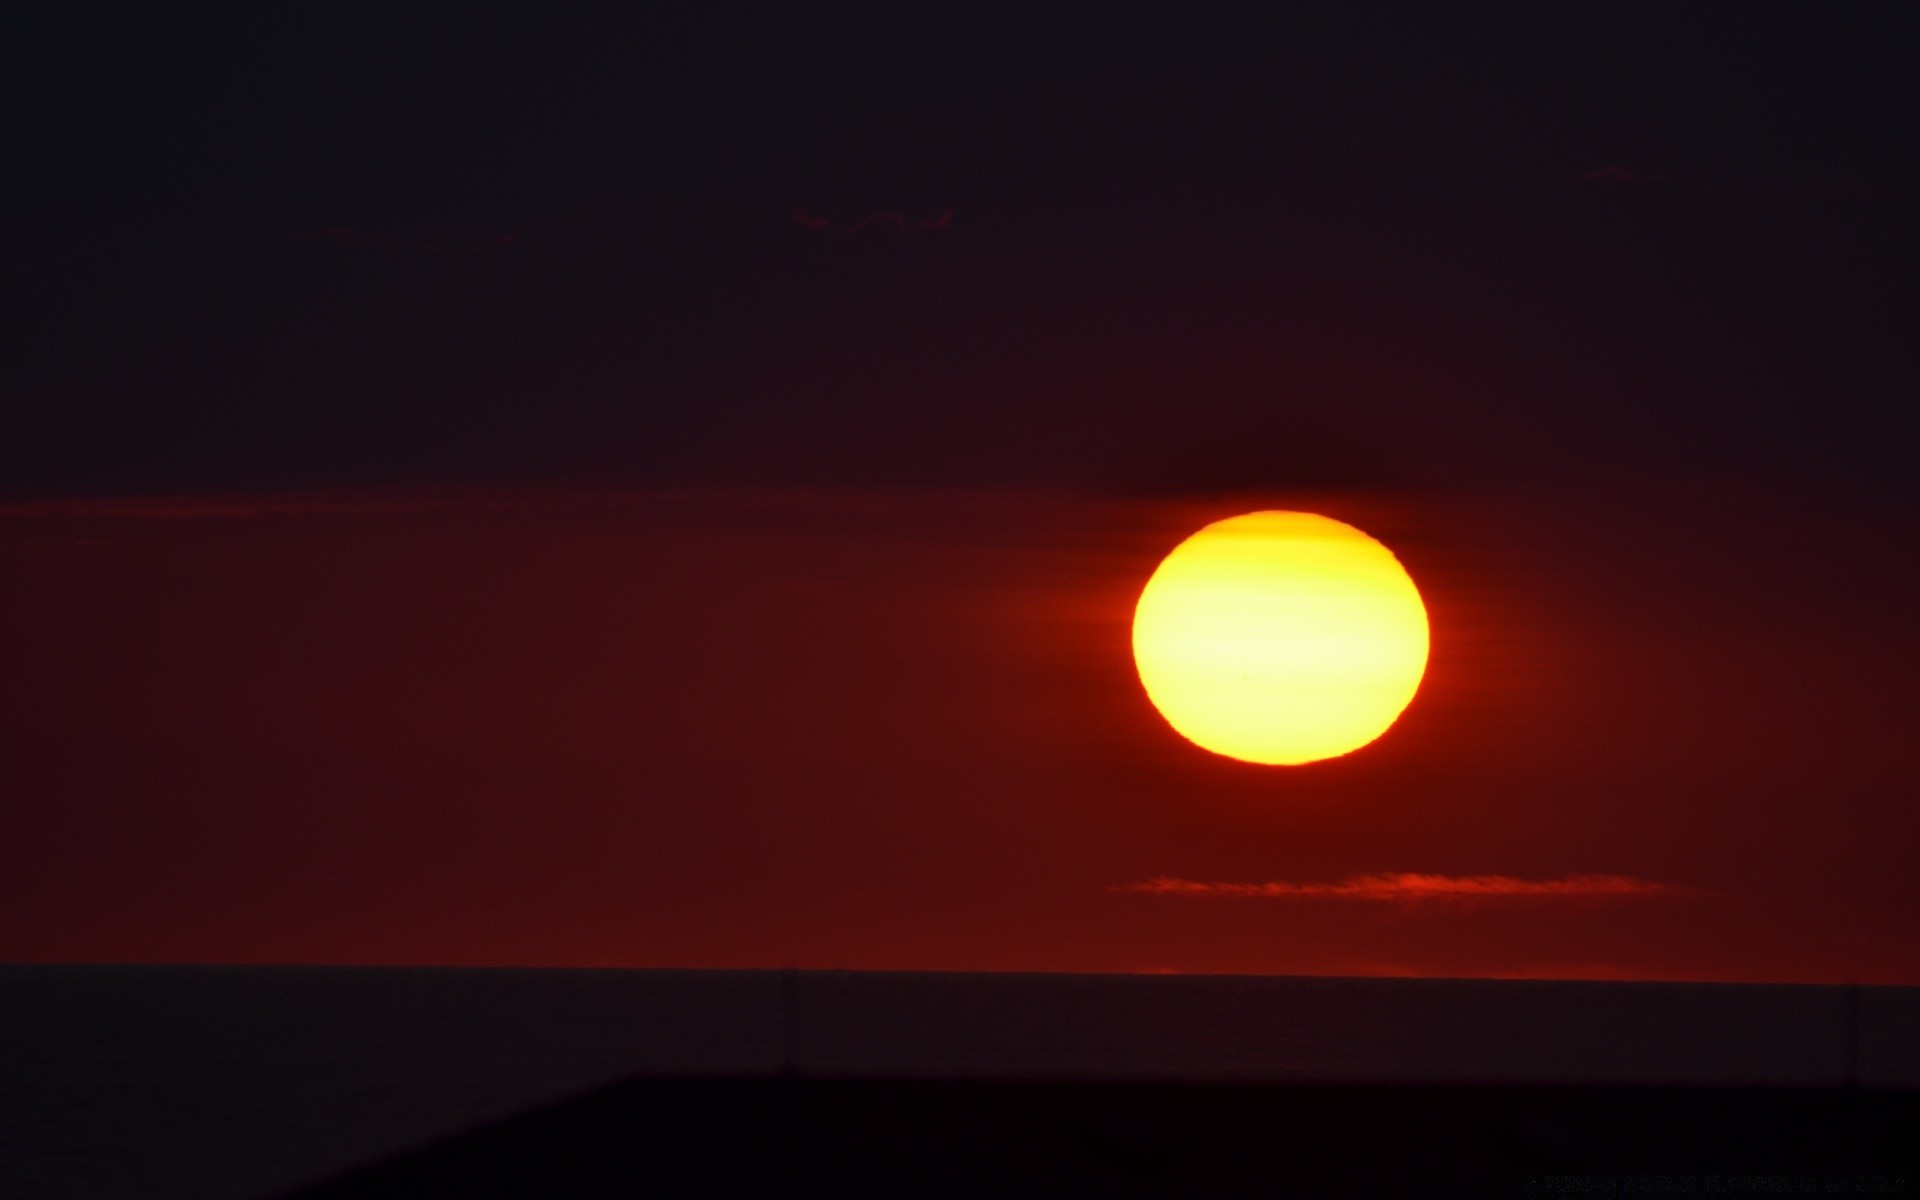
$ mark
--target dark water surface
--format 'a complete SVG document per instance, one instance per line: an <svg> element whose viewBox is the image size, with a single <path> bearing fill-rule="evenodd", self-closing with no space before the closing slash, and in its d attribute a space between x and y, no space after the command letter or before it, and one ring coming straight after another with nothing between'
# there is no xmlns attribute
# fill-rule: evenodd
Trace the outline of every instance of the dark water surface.
<svg viewBox="0 0 1920 1200"><path fill-rule="evenodd" d="M635 1077L745 1079L791 1072L804 1079L1214 1083L1601 1085L1920 1089L1920 989L1509 981L820 972L0 966L0 1197L250 1197L313 1182L465 1130Z"/></svg>

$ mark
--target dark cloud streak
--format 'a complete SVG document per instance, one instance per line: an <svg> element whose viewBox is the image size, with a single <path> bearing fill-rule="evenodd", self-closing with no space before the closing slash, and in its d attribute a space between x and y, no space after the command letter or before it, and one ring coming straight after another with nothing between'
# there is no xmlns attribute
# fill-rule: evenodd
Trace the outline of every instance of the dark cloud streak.
<svg viewBox="0 0 1920 1200"><path fill-rule="evenodd" d="M1454 875L1402 872L1359 875L1334 883L1273 881L1260 883L1200 882L1165 876L1118 887L1114 891L1155 895L1251 899L1358 901L1380 903L1418 903L1437 901L1632 898L1675 895L1685 890L1672 885L1629 876L1606 874L1579 874L1556 879L1532 879L1503 875Z"/></svg>

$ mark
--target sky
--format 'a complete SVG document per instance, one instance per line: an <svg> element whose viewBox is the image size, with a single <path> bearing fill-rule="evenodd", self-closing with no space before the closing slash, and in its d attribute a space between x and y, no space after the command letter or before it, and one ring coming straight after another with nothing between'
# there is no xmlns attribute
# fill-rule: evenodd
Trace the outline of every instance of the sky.
<svg viewBox="0 0 1920 1200"><path fill-rule="evenodd" d="M1394 974L1920 983L1912 682L1920 662L1916 495L1902 417L1917 382L1913 19L1894 7L1432 11L1309 5L1255 25L1106 13L1097 22L905 6L858 15L703 5L573 13L423 6L296 15L65 11L9 20L0 121L10 174L0 222L0 959ZM1268 507L1346 519L1395 549L1428 602L1434 653L1419 695L1382 740L1345 758L1289 769L1230 762L1183 742L1145 700L1127 648L1132 603L1160 557L1207 521Z"/></svg>

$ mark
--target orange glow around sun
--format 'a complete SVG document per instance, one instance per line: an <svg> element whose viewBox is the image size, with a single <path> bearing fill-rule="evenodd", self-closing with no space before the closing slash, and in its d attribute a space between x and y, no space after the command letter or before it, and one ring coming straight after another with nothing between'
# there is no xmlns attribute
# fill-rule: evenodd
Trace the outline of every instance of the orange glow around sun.
<svg viewBox="0 0 1920 1200"><path fill-rule="evenodd" d="M1211 752L1257 764L1294 765L1344 755L1381 737L1410 702L1423 676L1430 648L1425 608L1411 577L1387 547L1352 526L1316 514L1262 510L1209 524L1176 547L1160 564L1141 593L1133 623L1133 653L1147 696L1178 733Z"/></svg>

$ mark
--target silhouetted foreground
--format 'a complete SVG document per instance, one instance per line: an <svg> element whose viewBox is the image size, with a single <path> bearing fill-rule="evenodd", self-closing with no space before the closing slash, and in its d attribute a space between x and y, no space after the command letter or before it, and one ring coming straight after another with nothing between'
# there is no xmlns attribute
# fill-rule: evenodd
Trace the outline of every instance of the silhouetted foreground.
<svg viewBox="0 0 1920 1200"><path fill-rule="evenodd" d="M1058 1187L1062 1194L1259 1195L1297 1197L1392 1196L1915 1194L1920 1133L1920 1092L1846 1089L1194 1084L1154 1082L926 1082L769 1078L725 1080L634 1080L471 1133L295 1194L302 1200L451 1197L596 1197L776 1192L810 1184L842 1194L974 1194Z"/></svg>
<svg viewBox="0 0 1920 1200"><path fill-rule="evenodd" d="M358 1188L414 1172L422 1195L619 1195L633 1178L688 1191L745 1175L745 1186L779 1187L800 1174L870 1182L1060 1177L1162 1188L1279 1177L1283 1194L1380 1194L1451 1177L1505 1180L1535 1170L1764 1170L1832 1162L1883 1169L1920 1091L1920 989L1658 983L941 973L0 965L0 1200L256 1200L435 1146L414 1164L355 1179Z"/></svg>

